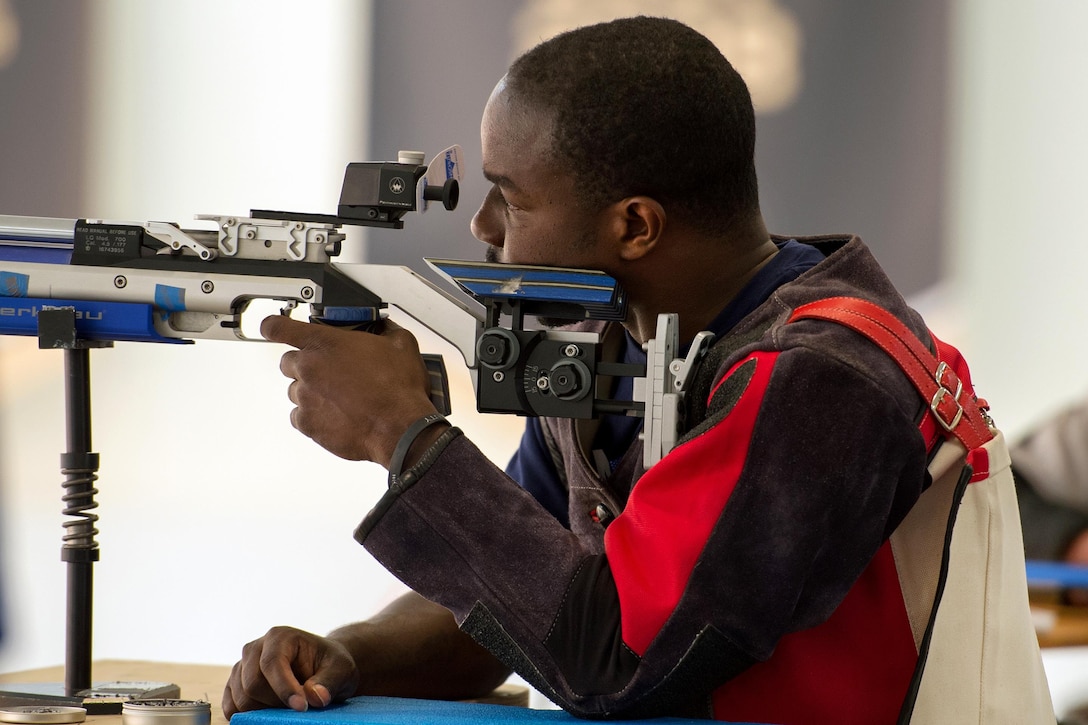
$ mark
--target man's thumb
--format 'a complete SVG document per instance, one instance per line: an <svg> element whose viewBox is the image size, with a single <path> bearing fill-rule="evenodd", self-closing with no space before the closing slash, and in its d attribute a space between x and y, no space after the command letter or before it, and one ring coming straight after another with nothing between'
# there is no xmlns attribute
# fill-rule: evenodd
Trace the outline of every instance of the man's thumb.
<svg viewBox="0 0 1088 725"><path fill-rule="evenodd" d="M328 689L325 685L315 682L312 678L304 684L304 690L308 704L313 707L322 708L327 707L332 701L332 696Z"/></svg>

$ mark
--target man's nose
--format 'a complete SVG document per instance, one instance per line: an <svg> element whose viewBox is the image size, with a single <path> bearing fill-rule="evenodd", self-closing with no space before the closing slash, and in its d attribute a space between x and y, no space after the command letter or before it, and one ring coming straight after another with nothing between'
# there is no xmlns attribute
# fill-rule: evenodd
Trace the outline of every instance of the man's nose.
<svg viewBox="0 0 1088 725"><path fill-rule="evenodd" d="M488 203L486 198L473 217L470 224L471 233L479 240L497 247L502 247L504 242L504 226L501 219L494 209L494 205Z"/></svg>

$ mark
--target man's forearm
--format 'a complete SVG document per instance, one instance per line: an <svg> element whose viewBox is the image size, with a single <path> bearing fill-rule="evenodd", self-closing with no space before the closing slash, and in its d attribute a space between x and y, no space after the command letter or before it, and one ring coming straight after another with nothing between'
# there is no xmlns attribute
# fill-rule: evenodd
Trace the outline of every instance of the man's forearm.
<svg viewBox="0 0 1088 725"><path fill-rule="evenodd" d="M450 611L410 591L396 600L371 619L340 628L330 633L329 638L344 644L355 660L360 682L358 694L444 699L466 699L486 695L505 680L511 672L493 656L460 630Z"/></svg>

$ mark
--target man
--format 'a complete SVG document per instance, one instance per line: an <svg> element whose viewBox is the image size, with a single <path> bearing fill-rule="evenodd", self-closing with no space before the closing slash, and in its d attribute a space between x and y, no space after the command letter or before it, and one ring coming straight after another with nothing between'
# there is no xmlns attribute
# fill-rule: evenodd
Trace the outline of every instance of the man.
<svg viewBox="0 0 1088 725"><path fill-rule="evenodd" d="M632 18L577 30L541 44L515 62L488 100L482 119L483 173L493 185L471 225L497 262L598 268L614 276L629 294L629 313L623 327L579 323L617 340L626 360L638 360L660 313L678 313L683 342L708 329L720 338L698 374L687 436L651 470L643 471L636 421L531 419L508 477L433 411L414 339L400 329L372 337L272 317L263 324L265 337L294 346L282 358L295 427L339 456L392 465L394 486L357 529L356 539L414 590L377 617L322 637L280 627L246 647L225 691L224 712L281 705L303 709L360 693L455 698L483 694L514 670L564 708L586 718L685 715L766 722L887 723L914 704L915 668L933 638L914 712L917 722L1037 722L1053 716L1027 609L1021 547L1003 440L983 423L964 367L950 348L942 347L966 390L932 400L934 409L964 404L980 439L966 447L939 432L929 407L893 356L847 327L824 320L787 321L806 303L841 296L864 298L887 310L932 350L936 343L857 238L779 239L769 236L759 210L754 167L754 116L745 83L707 39L673 20ZM961 510L941 616L928 636L949 510ZM972 482L959 505L950 503L961 469ZM960 436L959 418L941 422Z"/></svg>

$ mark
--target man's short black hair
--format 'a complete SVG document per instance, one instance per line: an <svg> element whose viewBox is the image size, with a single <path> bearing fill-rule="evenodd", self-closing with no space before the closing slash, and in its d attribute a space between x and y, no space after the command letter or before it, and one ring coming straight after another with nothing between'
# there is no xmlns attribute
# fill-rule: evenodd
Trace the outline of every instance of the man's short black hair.
<svg viewBox="0 0 1088 725"><path fill-rule="evenodd" d="M601 206L632 195L650 195L688 224L711 234L723 234L758 211L758 193L754 161L755 123L750 94L742 78L710 40L684 24L664 18L632 17L575 29L552 38L525 53L512 64L507 75L508 85L517 98L556 114L554 149L557 159L570 170L585 193L587 204Z"/></svg>

